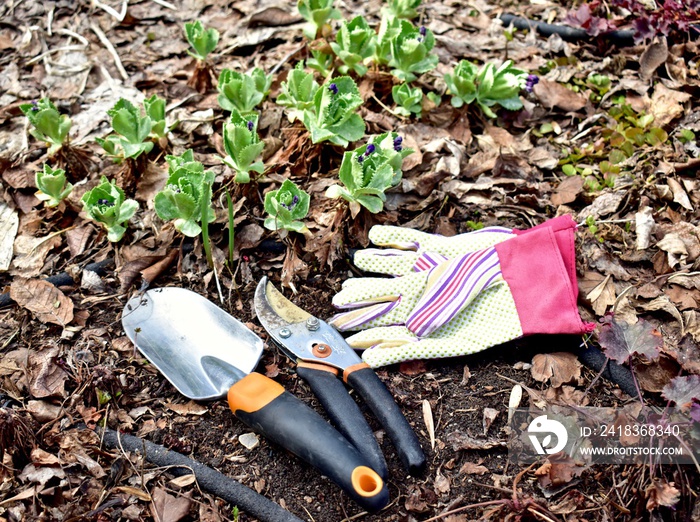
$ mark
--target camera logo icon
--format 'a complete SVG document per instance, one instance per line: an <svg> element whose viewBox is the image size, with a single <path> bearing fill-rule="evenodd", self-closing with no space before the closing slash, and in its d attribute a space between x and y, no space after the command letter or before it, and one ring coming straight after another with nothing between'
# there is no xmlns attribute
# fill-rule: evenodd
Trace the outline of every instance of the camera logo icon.
<svg viewBox="0 0 700 522"><path fill-rule="evenodd" d="M548 419L546 415L542 415L532 420L528 427L527 431L531 442L536 452L540 455L557 453L564 449L568 441L568 433L565 426L560 422L554 419ZM556 445L553 445L552 435L556 436Z"/></svg>

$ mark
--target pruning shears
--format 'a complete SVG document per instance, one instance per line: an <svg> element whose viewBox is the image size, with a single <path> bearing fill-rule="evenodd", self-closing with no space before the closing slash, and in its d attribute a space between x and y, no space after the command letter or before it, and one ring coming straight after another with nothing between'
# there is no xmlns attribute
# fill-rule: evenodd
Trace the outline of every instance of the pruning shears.
<svg viewBox="0 0 700 522"><path fill-rule="evenodd" d="M264 276L256 288L254 303L257 316L261 324L283 352L297 363L297 373L310 387L327 413L332 422L351 444L367 458L376 472L384 479L388 475L385 459L370 428L356 403L339 378L356 390L375 415L392 441L403 465L411 475L418 475L424 470L426 462L424 453L415 434L390 393L375 373L356 353L336 330L324 321L303 310L284 297Z"/></svg>

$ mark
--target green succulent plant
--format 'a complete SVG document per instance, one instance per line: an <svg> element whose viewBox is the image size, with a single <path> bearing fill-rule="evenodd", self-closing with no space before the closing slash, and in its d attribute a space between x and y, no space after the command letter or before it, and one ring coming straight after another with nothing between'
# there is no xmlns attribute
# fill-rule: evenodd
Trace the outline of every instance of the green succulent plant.
<svg viewBox="0 0 700 522"><path fill-rule="evenodd" d="M308 232L308 229L302 221L308 214L310 202L310 196L293 182L287 178L282 184L278 190L270 191L265 195L264 206L265 210L269 215L264 222L264 226L271 230L276 230L283 229L303 233Z"/></svg>
<svg viewBox="0 0 700 522"><path fill-rule="evenodd" d="M188 50L188 54L201 61L205 61L207 57L215 48L219 40L219 32L214 28L205 29L201 21L197 20L198 21L185 23L185 31L186 37L193 50L193 51Z"/></svg>
<svg viewBox="0 0 700 522"><path fill-rule="evenodd" d="M36 172L35 179L35 183L38 190L35 195L40 200L45 202L45 206L50 207L56 207L63 199L69 195L74 186L66 180L65 170L58 168L54 169L45 163L42 170Z"/></svg>
<svg viewBox="0 0 700 522"><path fill-rule="evenodd" d="M331 42L330 45L337 57L341 60L342 64L338 69L341 74L348 74L348 72L353 71L359 76L366 74L368 69L364 62L372 57L375 52L376 46L376 34L366 21L362 16L357 16L349 22L343 21L340 26L337 33L335 42Z"/></svg>
<svg viewBox="0 0 700 522"><path fill-rule="evenodd" d="M257 132L257 115L253 114L245 118L235 110L229 120L224 126L223 138L224 146L227 156L223 158L224 163L235 171L234 181L240 183L250 183L250 172L264 173L264 163L258 159L264 148L264 142L260 141Z"/></svg>
<svg viewBox="0 0 700 522"><path fill-rule="evenodd" d="M401 164L404 158L413 152L412 149L403 147L401 137L392 132L376 136L367 144L353 151L349 151L344 154L339 172L339 179L343 185L331 185L326 192L326 196L330 198L342 198L349 202L353 218L359 211L361 206L373 213L380 212L386 199L385 191L399 183L402 176Z"/></svg>
<svg viewBox="0 0 700 522"><path fill-rule="evenodd" d="M61 115L49 98L46 97L39 100L26 104L21 104L19 107L22 112L28 119L32 127L29 132L33 136L38 140L49 144L47 154L51 156L55 155L61 147L67 143L71 126L71 119L66 115Z"/></svg>
<svg viewBox="0 0 700 522"><path fill-rule="evenodd" d="M139 205L135 200L125 198L124 191L116 185L114 181L110 182L106 177L102 176L100 185L85 193L81 199L85 212L89 218L101 224L106 228L108 240L114 242L120 241L126 231L124 224L128 222L138 209Z"/></svg>

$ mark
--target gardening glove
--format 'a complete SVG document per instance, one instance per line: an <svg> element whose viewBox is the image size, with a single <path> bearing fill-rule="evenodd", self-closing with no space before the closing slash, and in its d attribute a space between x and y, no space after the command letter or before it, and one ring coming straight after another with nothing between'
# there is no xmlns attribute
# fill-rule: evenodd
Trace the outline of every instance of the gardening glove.
<svg viewBox="0 0 700 522"><path fill-rule="evenodd" d="M369 238L375 246L388 247L384 249L374 248L364 249L355 253L353 261L356 266L364 271L399 276L415 271L426 270L447 259L451 259L460 255L489 247L522 234L526 234L541 228L551 228L555 231L567 229L576 224L569 215L564 215L527 230L520 230L494 226L450 237L441 236L403 227L376 225L370 229Z"/></svg>
<svg viewBox="0 0 700 522"><path fill-rule="evenodd" d="M335 316L330 323L340 330L370 329L347 339L354 348L372 348L364 352L363 359L373 367L409 359L443 357L473 353L521 336L537 333L584 333L592 328L581 321L576 304L577 289L576 285L573 231L576 225L571 218L558 218L527 231L517 231L509 240L476 252L467 253L435 264L429 252L414 260L414 266L434 264L431 268L393 279L365 278L348 280L332 302L338 307L352 310Z"/></svg>

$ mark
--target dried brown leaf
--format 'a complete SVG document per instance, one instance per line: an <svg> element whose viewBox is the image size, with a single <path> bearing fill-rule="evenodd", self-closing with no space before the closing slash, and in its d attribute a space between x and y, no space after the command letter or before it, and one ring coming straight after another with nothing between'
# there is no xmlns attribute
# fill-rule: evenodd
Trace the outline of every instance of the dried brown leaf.
<svg viewBox="0 0 700 522"><path fill-rule="evenodd" d="M550 455L547 459L546 463L534 473L539 476L540 486L544 488L558 487L568 483L576 477L581 475L585 471L585 467L582 466L565 453L561 452L554 455Z"/></svg>
<svg viewBox="0 0 700 522"><path fill-rule="evenodd" d="M634 368L636 377L641 388L647 391L657 393L662 391L679 372L679 365L669 357L661 356L658 361L646 364L640 361L636 363Z"/></svg>
<svg viewBox="0 0 700 522"><path fill-rule="evenodd" d="M71 256L74 257L81 255L85 250L90 237L94 231L94 227L90 224L87 224L68 230L65 235L67 244L70 251Z"/></svg>
<svg viewBox="0 0 700 522"><path fill-rule="evenodd" d="M483 434L486 435L493 422L498 415L499 414L499 410L492 408L486 407L483 412L483 416L482 423L484 431Z"/></svg>
<svg viewBox="0 0 700 522"><path fill-rule="evenodd" d="M469 462L465 462L459 470L459 474L478 475L483 475L489 472L488 468L480 464L476 463Z"/></svg>
<svg viewBox="0 0 700 522"><path fill-rule="evenodd" d="M654 126L659 127L664 127L676 118L682 115L684 111L684 105L692 96L688 93L669 89L660 82L656 84L651 100L650 114L654 117Z"/></svg>
<svg viewBox="0 0 700 522"><path fill-rule="evenodd" d="M631 325L614 317L607 316L599 334L599 342L605 354L610 358L621 364L625 363L631 355L636 354L643 355L647 360L652 361L658 359L660 350L663 345L663 340L660 333L649 323L641 319L635 324Z"/></svg>
<svg viewBox="0 0 700 522"><path fill-rule="evenodd" d="M559 82L541 79L539 83L534 86L534 92L542 105L548 109L558 108L568 112L574 112L586 107L587 99L582 94L574 92Z"/></svg>
<svg viewBox="0 0 700 522"><path fill-rule="evenodd" d="M73 320L73 302L55 286L45 280L15 278L10 287L10 296L19 305L30 311L42 322L65 326Z"/></svg>
<svg viewBox="0 0 700 522"><path fill-rule="evenodd" d="M661 37L658 41L652 43L645 49L640 58L639 63L641 77L650 79L658 67L665 63L669 55L667 42L665 37Z"/></svg>
<svg viewBox="0 0 700 522"><path fill-rule="evenodd" d="M425 360L417 359L415 360L411 360L400 363L399 368L400 373L409 376L414 376L422 374L426 372L427 368Z"/></svg>
<svg viewBox="0 0 700 522"><path fill-rule="evenodd" d="M647 499L646 509L650 511L662 506L667 507L674 507L680 499L680 492L675 486L673 482L668 483L659 479L655 479L652 484L649 485L645 491Z"/></svg>
<svg viewBox="0 0 700 522"><path fill-rule="evenodd" d="M62 240L60 236L35 237L26 235L21 235L16 237L14 244L14 257L11 264L10 274L23 277L34 277L40 274L44 264L47 254L54 248L58 247L62 244Z"/></svg>
<svg viewBox="0 0 700 522"><path fill-rule="evenodd" d="M136 188L135 199L146 202L151 202L157 193L165 187L168 177L168 168L149 161L138 179Z"/></svg>
<svg viewBox="0 0 700 522"><path fill-rule="evenodd" d="M663 397L675 403L677 407L683 411L687 411L695 401L700 401L700 375L676 376L669 384L665 386L662 393Z"/></svg>
<svg viewBox="0 0 700 522"><path fill-rule="evenodd" d="M0 271L5 271L9 269L13 254L13 245L19 226L19 219L17 211L10 208L5 202L0 200Z"/></svg>
<svg viewBox="0 0 700 522"><path fill-rule="evenodd" d="M423 418L429 437L431 444L431 448L435 448L435 429L432 410L431 406L428 400L422 400L422 410Z"/></svg>
<svg viewBox="0 0 700 522"><path fill-rule="evenodd" d="M151 513L156 522L177 522L188 515L192 502L190 498L191 491L182 496L174 496L167 493L165 489L159 488L155 488L151 496L153 500L150 506Z"/></svg>
<svg viewBox="0 0 700 522"><path fill-rule="evenodd" d="M180 415L193 415L200 416L204 414L208 411L208 408L200 404L193 401L189 401L184 404L167 403L163 406L168 409Z"/></svg>
<svg viewBox="0 0 700 522"><path fill-rule="evenodd" d="M553 205L557 206L570 203L576 200L578 196L583 190L583 178L579 176L572 176L564 179L559 185L551 197L551 201Z"/></svg>
<svg viewBox="0 0 700 522"><path fill-rule="evenodd" d="M558 353L540 354L535 355L532 361L531 375L536 381L545 382L551 379L551 385L556 388L560 387L563 384L578 380L581 376L581 364L575 354L568 352L556 352Z"/></svg>
<svg viewBox="0 0 700 522"><path fill-rule="evenodd" d="M455 451L462 450L487 450L502 445L500 441L492 439L477 439L465 433L457 431L452 433L447 436L447 440L452 446Z"/></svg>

